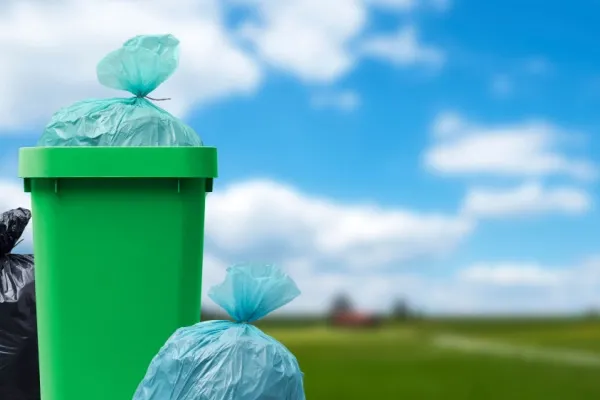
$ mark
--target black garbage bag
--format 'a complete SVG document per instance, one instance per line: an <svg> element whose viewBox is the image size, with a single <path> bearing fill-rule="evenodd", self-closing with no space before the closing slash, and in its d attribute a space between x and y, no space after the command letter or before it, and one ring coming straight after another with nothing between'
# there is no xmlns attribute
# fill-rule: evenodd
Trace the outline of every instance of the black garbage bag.
<svg viewBox="0 0 600 400"><path fill-rule="evenodd" d="M0 400L36 400L40 398L39 391L39 363L38 358L36 308L34 271L34 255L12 254L10 253L18 243L31 217L31 211L19 208L0 214Z"/></svg>

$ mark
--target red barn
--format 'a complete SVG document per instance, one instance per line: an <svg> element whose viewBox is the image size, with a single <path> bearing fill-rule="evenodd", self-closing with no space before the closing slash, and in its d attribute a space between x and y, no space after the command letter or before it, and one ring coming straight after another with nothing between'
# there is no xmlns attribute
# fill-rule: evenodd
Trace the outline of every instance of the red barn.
<svg viewBox="0 0 600 400"><path fill-rule="evenodd" d="M373 327L378 326L380 322L380 318L374 315L362 313L354 312L342 312L334 314L331 318L331 323L335 326L360 328Z"/></svg>

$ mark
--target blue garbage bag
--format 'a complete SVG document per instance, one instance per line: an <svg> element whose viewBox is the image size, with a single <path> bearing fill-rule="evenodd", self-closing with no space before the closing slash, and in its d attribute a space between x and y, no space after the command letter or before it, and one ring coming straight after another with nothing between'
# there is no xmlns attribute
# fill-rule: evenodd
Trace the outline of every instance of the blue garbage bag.
<svg viewBox="0 0 600 400"><path fill-rule="evenodd" d="M303 385L303 376L296 358L285 346L256 327L250 324L288 303L301 293L291 278L273 265L237 265L228 269L226 279L209 291L209 297L224 309L234 321L208 321L177 330L161 349L150 365L146 375L136 392L132 400L305 400Z"/></svg>
<svg viewBox="0 0 600 400"><path fill-rule="evenodd" d="M173 35L141 35L129 40L119 49L108 54L97 66L97 76L100 83L107 87L130 92L134 96L127 98L93 99L78 102L60 110L53 115L38 142L38 146L202 146L202 141L195 131L183 122L152 102L166 99L153 99L147 96L173 74L179 64L179 41Z"/></svg>

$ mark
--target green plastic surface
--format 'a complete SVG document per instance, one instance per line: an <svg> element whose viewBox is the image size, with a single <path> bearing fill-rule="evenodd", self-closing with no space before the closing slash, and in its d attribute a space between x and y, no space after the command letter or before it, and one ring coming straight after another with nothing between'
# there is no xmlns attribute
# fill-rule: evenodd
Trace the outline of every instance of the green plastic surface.
<svg viewBox="0 0 600 400"><path fill-rule="evenodd" d="M31 193L33 220L41 383L43 400L130 400L154 355L176 329L199 322L204 232L205 195L216 173L216 150L208 148L49 148L21 149L19 175L27 180L26 187Z"/></svg>
<svg viewBox="0 0 600 400"><path fill-rule="evenodd" d="M19 176L25 178L103 177L174 178L215 178L217 174L217 152L215 147L31 147L20 149L19 160Z"/></svg>

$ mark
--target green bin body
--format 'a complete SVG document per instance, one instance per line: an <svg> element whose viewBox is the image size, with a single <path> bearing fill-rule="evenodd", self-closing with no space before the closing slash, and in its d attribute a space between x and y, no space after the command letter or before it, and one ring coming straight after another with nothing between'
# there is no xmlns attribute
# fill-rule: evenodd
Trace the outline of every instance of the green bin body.
<svg viewBox="0 0 600 400"><path fill-rule="evenodd" d="M43 400L130 400L155 354L177 328L194 324L200 320L200 309L206 192L212 191L213 178L217 177L217 156L215 147L40 147L20 149L19 174L24 179L25 191L31 193L36 280L41 386Z"/></svg>

